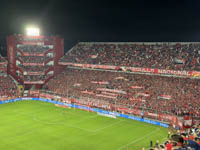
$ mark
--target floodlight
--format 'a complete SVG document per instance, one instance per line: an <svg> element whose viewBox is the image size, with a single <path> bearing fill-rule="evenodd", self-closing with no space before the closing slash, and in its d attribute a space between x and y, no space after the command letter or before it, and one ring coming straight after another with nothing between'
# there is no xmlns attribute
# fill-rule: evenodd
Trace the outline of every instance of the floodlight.
<svg viewBox="0 0 200 150"><path fill-rule="evenodd" d="M27 36L39 36L40 34L40 29L39 28L29 27L30 28L26 28L26 32Z"/></svg>

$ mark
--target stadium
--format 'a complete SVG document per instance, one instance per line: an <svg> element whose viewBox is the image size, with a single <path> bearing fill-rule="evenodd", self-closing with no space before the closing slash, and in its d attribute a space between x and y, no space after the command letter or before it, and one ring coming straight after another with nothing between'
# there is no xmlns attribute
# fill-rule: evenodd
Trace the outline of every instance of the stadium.
<svg viewBox="0 0 200 150"><path fill-rule="evenodd" d="M64 39L58 36L45 36L39 35L37 29L29 29L28 35L12 35L7 37L7 58L0 57L0 97L1 131L0 138L1 140L0 149L11 150L23 150L27 149L34 150L53 150L57 149L86 150L112 150L159 149L185 147L192 147L199 146L200 142L200 102L200 43L196 42L79 42L64 54Z"/></svg>
<svg viewBox="0 0 200 150"><path fill-rule="evenodd" d="M0 113L0 150L200 150L200 27L200 0L134 0L130 1L104 0L97 1L85 0L46 0L40 1L24 0L16 1L2 0L0 6Z"/></svg>

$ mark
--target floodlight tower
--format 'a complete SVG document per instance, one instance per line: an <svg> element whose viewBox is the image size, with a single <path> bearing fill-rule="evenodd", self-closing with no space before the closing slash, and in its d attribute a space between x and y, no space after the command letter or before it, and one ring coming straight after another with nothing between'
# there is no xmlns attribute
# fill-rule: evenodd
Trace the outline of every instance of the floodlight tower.
<svg viewBox="0 0 200 150"><path fill-rule="evenodd" d="M13 76L16 80L23 84L27 87L32 87L30 86L34 85L39 88L44 84L51 78L54 76L62 69L58 64L59 59L64 55L64 40L61 38L57 36L46 36L40 35L40 29L36 27L30 26L25 29L25 35L16 35L8 36L7 39L8 66L8 73Z"/></svg>

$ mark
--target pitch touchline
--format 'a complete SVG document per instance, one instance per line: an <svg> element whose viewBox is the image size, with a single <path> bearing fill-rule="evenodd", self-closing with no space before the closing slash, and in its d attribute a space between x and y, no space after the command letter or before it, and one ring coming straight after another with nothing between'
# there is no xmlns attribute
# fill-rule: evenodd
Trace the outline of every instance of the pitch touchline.
<svg viewBox="0 0 200 150"><path fill-rule="evenodd" d="M128 146L133 144L134 143L143 139L151 135L155 132L159 132L157 131L161 129L159 128L157 128L157 129L149 133L142 137L132 141L132 142L129 143L118 148L117 150L120 150Z"/></svg>

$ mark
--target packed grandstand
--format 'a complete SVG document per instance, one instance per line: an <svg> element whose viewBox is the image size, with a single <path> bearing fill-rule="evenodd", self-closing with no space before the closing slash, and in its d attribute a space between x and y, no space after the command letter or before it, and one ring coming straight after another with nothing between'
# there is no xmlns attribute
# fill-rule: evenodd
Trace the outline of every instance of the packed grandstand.
<svg viewBox="0 0 200 150"><path fill-rule="evenodd" d="M200 71L200 43L80 43L73 47L71 51L66 54L60 61L67 62L81 63L94 64L109 65L120 66L138 67L151 68L168 69L177 70L195 70Z"/></svg>
<svg viewBox="0 0 200 150"><path fill-rule="evenodd" d="M200 74L197 73L200 71L200 43L78 43L60 59L60 63L92 64L93 65L115 66L115 68L126 67L123 69L116 69L112 70L108 69L94 69L91 67L79 67L68 65L64 66L62 71L47 82L40 90L41 93L52 94L69 99L71 103L76 103L93 107L101 108L107 110L121 112L171 123L173 119L175 123L174 115L180 117L186 114L193 118L195 125L195 133L193 132L185 133L185 131L179 132L179 135L184 137L185 142L189 139L193 141L199 142L200 134L199 128L200 118ZM0 96L5 99L13 97L19 97L19 94L16 81L8 75L6 76L0 76ZM178 76L171 74L170 75L154 74L142 72L141 73L130 71L128 67L134 67L158 69L163 69L196 72L195 76ZM35 56L30 56L28 57L20 56L23 62L41 63L45 61L45 57ZM40 67L34 66L30 67L22 65L18 67L30 72L44 72L47 67ZM21 50L27 52L38 52L45 51L46 47L29 46L28 48L21 46ZM41 75L24 76L25 81L30 81L44 80L49 75ZM175 145L180 147L184 145L179 140ZM1 56L0 58L0 62L6 61ZM186 138L192 136L195 138Z"/></svg>
<svg viewBox="0 0 200 150"><path fill-rule="evenodd" d="M177 115L185 112L189 112L195 117L200 116L200 107L199 103L200 93L199 94L200 87L200 83L198 79L179 78L171 77L155 76L140 74L130 74L116 72L104 71L100 71L80 69L75 69L65 68L63 72L48 82L44 87L45 90L52 91L63 96L73 96L82 99L85 97L87 102L92 104L93 100L99 100L106 104L108 108L115 107L115 104L122 105L126 108L131 110L132 109L146 110L150 112L158 113L177 114ZM90 102L88 98L92 99Z"/></svg>

